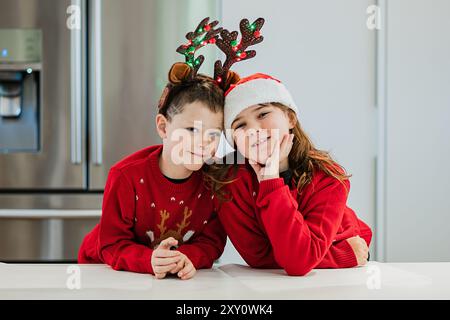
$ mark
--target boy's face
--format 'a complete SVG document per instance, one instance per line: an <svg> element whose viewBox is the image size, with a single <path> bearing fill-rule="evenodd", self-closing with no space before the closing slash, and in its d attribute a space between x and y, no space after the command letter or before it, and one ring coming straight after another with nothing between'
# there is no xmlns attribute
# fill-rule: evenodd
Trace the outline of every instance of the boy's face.
<svg viewBox="0 0 450 320"><path fill-rule="evenodd" d="M264 165L269 157L272 153L274 147L273 143L277 140L279 144L283 135L288 134L290 130L294 125L285 111L279 108L270 104L265 106L259 105L255 105L245 109L235 119L231 126L233 130L233 138L236 144L238 151L246 158L254 162ZM285 159L278 159L281 161Z"/></svg>
<svg viewBox="0 0 450 320"><path fill-rule="evenodd" d="M190 171L195 171L200 169L206 161L210 159L215 155L221 137L223 122L223 112L212 112L204 103L197 101L184 105L182 112L173 116L171 120L166 122L166 136L164 140L164 146L170 153L171 161L175 164L180 164Z"/></svg>

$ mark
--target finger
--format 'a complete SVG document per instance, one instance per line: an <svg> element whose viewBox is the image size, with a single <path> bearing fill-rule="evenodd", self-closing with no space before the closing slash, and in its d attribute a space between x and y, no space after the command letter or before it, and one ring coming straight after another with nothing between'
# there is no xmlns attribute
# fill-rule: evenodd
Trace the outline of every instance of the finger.
<svg viewBox="0 0 450 320"><path fill-rule="evenodd" d="M368 255L364 254L360 254L358 259L360 262L360 264L362 264L366 263L368 259Z"/></svg>
<svg viewBox="0 0 450 320"><path fill-rule="evenodd" d="M166 249L170 249L170 247L175 246L179 243L178 242L175 238L171 237L168 238L162 241L158 247L159 248Z"/></svg>
<svg viewBox="0 0 450 320"><path fill-rule="evenodd" d="M365 243L365 240L358 235L357 234L354 238L359 242L361 243Z"/></svg>
<svg viewBox="0 0 450 320"><path fill-rule="evenodd" d="M184 267L181 271L178 272L178 276L181 277L182 277L191 271L194 267L192 263L193 262L187 261Z"/></svg>
<svg viewBox="0 0 450 320"><path fill-rule="evenodd" d="M185 260L186 259L180 259L180 261L178 262L176 267L170 271L172 275L173 274L178 273L184 266Z"/></svg>
<svg viewBox="0 0 450 320"><path fill-rule="evenodd" d="M361 254L367 256L368 254L368 250L365 249L365 248L361 248L363 249L360 249Z"/></svg>
<svg viewBox="0 0 450 320"><path fill-rule="evenodd" d="M181 256L176 256L178 257L164 258L155 258L153 262L155 266L164 266L172 264L176 264L181 260Z"/></svg>
<svg viewBox="0 0 450 320"><path fill-rule="evenodd" d="M175 257L180 256L180 252L175 250L161 249L156 249L154 252L154 256L157 258L162 258Z"/></svg>
<svg viewBox="0 0 450 320"><path fill-rule="evenodd" d="M286 153L289 154L292 149L293 146L294 134L290 134L289 137L288 141L288 145L286 149Z"/></svg>
<svg viewBox="0 0 450 320"><path fill-rule="evenodd" d="M278 174L279 173L279 169L280 149L280 145L277 140L274 143L273 151L269 157L267 158L266 163L264 169L264 175L267 176L274 176Z"/></svg>
<svg viewBox="0 0 450 320"><path fill-rule="evenodd" d="M156 273L155 271L155 275L156 279L163 279L166 275L166 273Z"/></svg>
<svg viewBox="0 0 450 320"><path fill-rule="evenodd" d="M290 138L289 134L284 134L281 141L280 146L280 150L284 150L285 149L289 142Z"/></svg>
<svg viewBox="0 0 450 320"><path fill-rule="evenodd" d="M195 267L194 269L193 267L192 270L186 274L181 277L182 280L187 280L191 278L195 275L196 271Z"/></svg>
<svg viewBox="0 0 450 320"><path fill-rule="evenodd" d="M170 249L170 247L175 246L178 244L178 240L172 237L168 237L170 238L167 238L162 241L161 240L160 246L164 249Z"/></svg>
<svg viewBox="0 0 450 320"><path fill-rule="evenodd" d="M368 251L369 249L365 240L362 239L361 245L365 251Z"/></svg>
<svg viewBox="0 0 450 320"><path fill-rule="evenodd" d="M272 154L270 157L272 161L278 164L279 162L281 145L279 140L276 140L275 143Z"/></svg>
<svg viewBox="0 0 450 320"><path fill-rule="evenodd" d="M270 153L266 161L265 166L269 165L269 160L271 164L273 162L270 160L277 159L278 159L280 150L280 140L275 136L276 137L272 137L272 144L271 148Z"/></svg>
<svg viewBox="0 0 450 320"><path fill-rule="evenodd" d="M176 265L174 262L173 264L164 266L153 266L153 271L156 273L166 273L173 269Z"/></svg>
<svg viewBox="0 0 450 320"><path fill-rule="evenodd" d="M275 155L277 151L278 152L279 152L281 143L279 138L277 137L273 138L271 139L273 139L273 143L271 152L271 156Z"/></svg>
<svg viewBox="0 0 450 320"><path fill-rule="evenodd" d="M280 157L283 157L288 156L292 148L293 134L286 134L283 138L283 140L280 146Z"/></svg>

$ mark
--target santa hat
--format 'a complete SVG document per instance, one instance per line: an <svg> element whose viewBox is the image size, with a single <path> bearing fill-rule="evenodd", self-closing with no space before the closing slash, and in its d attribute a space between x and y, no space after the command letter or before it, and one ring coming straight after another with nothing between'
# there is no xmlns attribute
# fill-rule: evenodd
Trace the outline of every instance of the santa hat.
<svg viewBox="0 0 450 320"><path fill-rule="evenodd" d="M225 93L224 121L226 137L229 144L234 146L231 129L231 125L240 112L241 112L249 107L259 104L277 102L282 104L298 113L298 109L293 100L291 95L281 81L268 75L260 73L257 73L241 79L236 83L231 85L229 89Z"/></svg>

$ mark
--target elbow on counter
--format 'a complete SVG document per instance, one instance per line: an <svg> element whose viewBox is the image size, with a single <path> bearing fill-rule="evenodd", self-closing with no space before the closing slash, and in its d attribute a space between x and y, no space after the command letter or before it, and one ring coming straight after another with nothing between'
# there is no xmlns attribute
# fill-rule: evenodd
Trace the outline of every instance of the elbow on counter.
<svg viewBox="0 0 450 320"><path fill-rule="evenodd" d="M285 272L290 276L304 276L308 274L313 268L312 267L308 268L300 267L296 266L294 267L288 267L284 268Z"/></svg>
<svg viewBox="0 0 450 320"><path fill-rule="evenodd" d="M281 268L279 264L271 257L263 256L265 257L250 257L246 256L242 258L244 259L244 260L248 265L249 267L257 269L279 269Z"/></svg>
<svg viewBox="0 0 450 320"><path fill-rule="evenodd" d="M308 274L315 267L317 263L305 263L293 262L285 265L283 268L285 271L289 276L304 276Z"/></svg>
<svg viewBox="0 0 450 320"><path fill-rule="evenodd" d="M298 264L293 264L284 267L277 263L272 262L272 263L260 261L258 260L251 260L253 261L246 260L246 262L251 268L260 269L277 269L281 268L290 276L304 276L310 272L313 268L312 266L310 267L301 266Z"/></svg>
<svg viewBox="0 0 450 320"><path fill-rule="evenodd" d="M313 269L318 265L323 258L320 254L315 254L314 256L310 255L304 256L290 256L289 258L286 256L275 256L278 263L285 271L289 276L305 276Z"/></svg>

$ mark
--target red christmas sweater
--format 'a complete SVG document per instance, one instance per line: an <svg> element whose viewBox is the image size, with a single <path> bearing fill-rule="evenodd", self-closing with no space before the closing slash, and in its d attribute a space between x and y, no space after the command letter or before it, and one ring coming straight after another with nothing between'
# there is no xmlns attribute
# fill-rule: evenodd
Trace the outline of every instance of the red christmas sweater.
<svg viewBox="0 0 450 320"><path fill-rule="evenodd" d="M346 179L345 186L338 180L327 175L321 169L315 172L311 183L305 187L300 197L294 184L289 187L282 178L271 179L259 183L255 174L251 168L243 165L238 168L236 181L228 185L227 189L234 199L221 203L218 215L232 243L243 258L250 266L258 268L282 268L290 275L304 275L314 268L343 268L357 266L357 261L352 249L345 239L358 235L369 245L372 237L372 231L346 204L350 183Z"/></svg>
<svg viewBox="0 0 450 320"><path fill-rule="evenodd" d="M123 159L112 167L108 176L104 192L102 207L102 215L99 223L83 240L78 256L78 263L104 263L110 265L113 269L152 274L151 258L154 246L166 238L172 236L178 240L178 250L186 255L197 269L210 268L215 260L222 254L226 241L226 235L217 216L213 195L205 188L201 170L192 173L188 180L182 183L174 183L165 178L159 167L159 157L163 147L159 145L145 148Z"/></svg>

